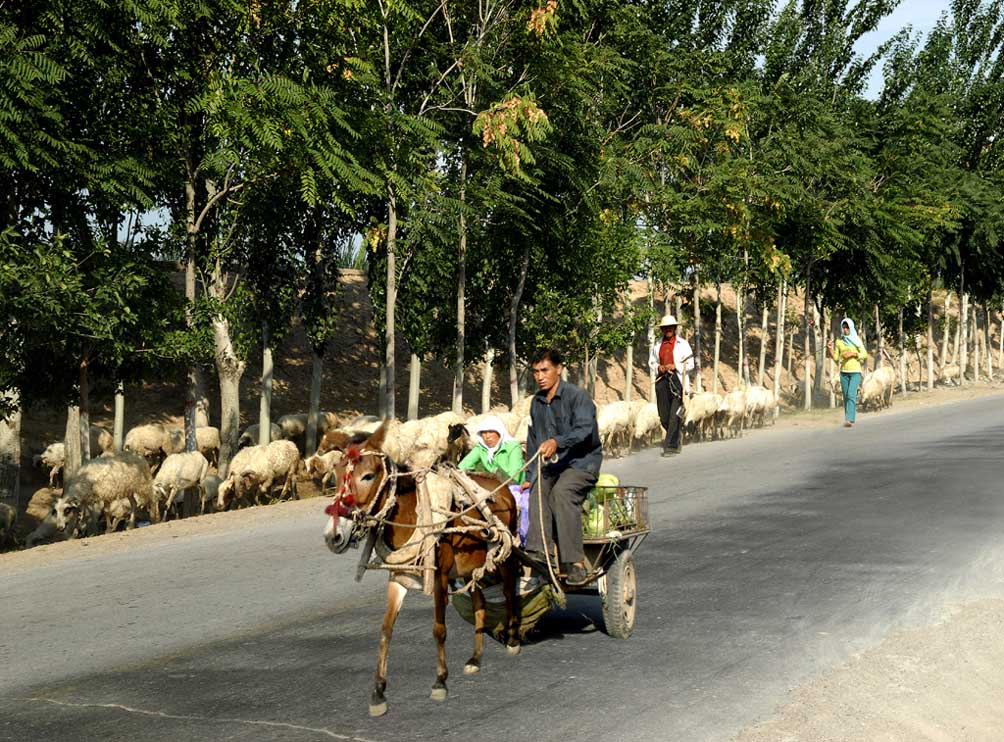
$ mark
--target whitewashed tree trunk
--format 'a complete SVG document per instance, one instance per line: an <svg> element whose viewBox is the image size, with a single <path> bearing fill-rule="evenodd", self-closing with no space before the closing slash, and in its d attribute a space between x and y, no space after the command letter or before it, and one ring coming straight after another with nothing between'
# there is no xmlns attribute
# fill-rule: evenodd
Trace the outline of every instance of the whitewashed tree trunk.
<svg viewBox="0 0 1004 742"><path fill-rule="evenodd" d="M655 329L650 322L647 332L647 346L650 358L656 341L656 334ZM649 367L649 401L655 401L655 391L656 371ZM654 316L654 289L652 279L648 279L648 294L650 311Z"/></svg>
<svg viewBox="0 0 1004 742"><path fill-rule="evenodd" d="M703 357L701 344L702 334L702 323L700 303L701 286L700 285L699 273L696 266L693 272L693 295L694 329L694 342L692 346L696 368L695 388L697 392L703 392L703 375L702 371L703 361Z"/></svg>
<svg viewBox="0 0 1004 742"><path fill-rule="evenodd" d="M260 384L259 434L258 445L264 446L270 444L271 420L271 405L273 385L273 364L271 342L268 324L263 322L262 331L262 368Z"/></svg>
<svg viewBox="0 0 1004 742"><path fill-rule="evenodd" d="M942 372L948 364L948 355L951 330L950 308L951 304L951 292L946 290L945 294L944 303L943 331L939 362ZM929 306L929 324L933 324L933 306ZM929 296L929 305L933 305L933 292Z"/></svg>
<svg viewBox="0 0 1004 742"><path fill-rule="evenodd" d="M720 284L716 284L716 293L715 334L713 369L712 393L717 393L718 389L720 346L722 329L721 324L721 291Z"/></svg>
<svg viewBox="0 0 1004 742"><path fill-rule="evenodd" d="M395 316L397 294L396 253L397 215L396 206L396 191L392 181L388 181L388 218L386 286L385 337L385 405L382 417L396 418L395 402L396 392L395 370L396 358Z"/></svg>
<svg viewBox="0 0 1004 742"><path fill-rule="evenodd" d="M857 327L863 346L867 349L868 347L867 324L863 317L858 323ZM863 372L867 374L868 368L868 361L872 358L872 354L868 354L868 356L862 364Z"/></svg>
<svg viewBox="0 0 1004 742"><path fill-rule="evenodd" d="M408 409L407 415L409 420L417 420L419 415L419 411L421 388L421 358L412 352L409 367L409 386Z"/></svg>
<svg viewBox="0 0 1004 742"><path fill-rule="evenodd" d="M513 295L510 307L508 335L509 369L509 381L511 401L511 406L515 407L520 398L518 364L516 345L516 335L518 316L518 311L527 276L530 256L529 246L524 251L517 285Z"/></svg>
<svg viewBox="0 0 1004 742"><path fill-rule="evenodd" d="M884 365L884 343L879 306L876 304L874 307L874 315L876 338L876 356L875 369Z"/></svg>
<svg viewBox="0 0 1004 742"><path fill-rule="evenodd" d="M5 400L17 407L16 411L9 416L0 420L0 500L12 501L16 509L20 509L20 490L21 432L21 415L19 394L15 391L8 391L3 395Z"/></svg>
<svg viewBox="0 0 1004 742"><path fill-rule="evenodd" d="M85 462L91 459L90 442L90 428L89 415L90 401L89 397L90 389L90 384L88 370L88 362L85 356L79 366L79 392L80 396L79 419L79 428L81 461Z"/></svg>
<svg viewBox="0 0 1004 742"><path fill-rule="evenodd" d="M836 390L839 385L839 372L836 361L834 361L831 354L827 352L827 358L829 381L828 402L831 409L836 407ZM827 335L827 348L830 341L834 339L834 335L839 332L839 327L836 323L837 319L831 312L827 322L825 323Z"/></svg>
<svg viewBox="0 0 1004 742"><path fill-rule="evenodd" d="M119 381L116 384L114 399L113 445L116 451L122 451L124 440L124 417L125 405L124 386L123 382Z"/></svg>
<svg viewBox="0 0 1004 742"><path fill-rule="evenodd" d="M935 389L935 385L935 293L933 287L928 289L928 393ZM942 350L941 363L942 373L945 374L945 357L948 353L948 333L949 329L948 320L949 292L945 291L945 319L944 334L942 338Z"/></svg>
<svg viewBox="0 0 1004 742"><path fill-rule="evenodd" d="M999 349L998 362L1000 367L1004 369L1004 306L1002 306L1001 319L998 325L999 331Z"/></svg>
<svg viewBox="0 0 1004 742"><path fill-rule="evenodd" d="M323 353L313 349L312 354L312 361L311 384L309 400L307 424L304 454L309 457L316 451L319 436L320 402L323 367Z"/></svg>
<svg viewBox="0 0 1004 742"><path fill-rule="evenodd" d="M681 292L677 291L675 294L675 315L679 322L683 323L683 302Z"/></svg>
<svg viewBox="0 0 1004 742"><path fill-rule="evenodd" d="M766 359L766 351L769 340L769 311L767 302L765 300L762 307L761 328L761 338L759 356L757 382L760 386L764 386L764 379Z"/></svg>
<svg viewBox="0 0 1004 742"><path fill-rule="evenodd" d="M965 384L965 376L968 369L969 355L968 343L969 339L968 314L969 314L969 297L968 293L963 293L961 301L960 328L960 356L959 360L960 370L960 385Z"/></svg>
<svg viewBox="0 0 1004 742"><path fill-rule="evenodd" d="M237 442L239 434L240 412L239 383L246 368L246 362L239 358L234 348L229 331L229 320L219 315L211 321L214 337L214 353L220 388L220 401L221 407L220 430L219 476L225 477L231 459L237 449Z"/></svg>
<svg viewBox="0 0 1004 742"><path fill-rule="evenodd" d="M379 364L378 399L378 408L377 415L382 419L387 417L387 369L385 361L382 358Z"/></svg>
<svg viewBox="0 0 1004 742"><path fill-rule="evenodd" d="M824 372L825 366L824 347L825 339L823 336L823 319L814 301L812 303L812 315L813 319L812 338L815 345L814 350L814 368L813 387L816 393L822 393L825 383Z"/></svg>
<svg viewBox="0 0 1004 742"><path fill-rule="evenodd" d="M991 336L992 316L988 305L984 305L984 328L983 341L986 360L988 381L993 381L994 375L993 370L992 347Z"/></svg>
<svg viewBox="0 0 1004 742"><path fill-rule="evenodd" d="M804 393L803 405L805 410L810 410L812 406L812 397L811 374L812 359L810 345L809 321L811 304L811 292L810 275L807 271L804 299L802 328L803 332L803 351L804 377L803 381Z"/></svg>
<svg viewBox="0 0 1004 742"><path fill-rule="evenodd" d="M740 383L745 383L747 380L744 375L744 370L746 363L744 337L744 298L742 286L738 286L736 290L736 312L737 334L737 364L736 369Z"/></svg>
<svg viewBox="0 0 1004 742"><path fill-rule="evenodd" d="M82 462L81 456L80 411L78 405L69 405L67 409L67 419L64 438L65 458L63 473L64 483L73 478L80 467Z"/></svg>
<svg viewBox="0 0 1004 742"><path fill-rule="evenodd" d="M634 347L633 338L628 343L625 352L626 359L625 380L625 387L624 400L630 403L632 394L634 363Z"/></svg>
<svg viewBox="0 0 1004 742"><path fill-rule="evenodd" d="M494 349L489 349L483 364L482 388L481 393L481 410L482 414L487 414L491 408L491 390L493 378Z"/></svg>
<svg viewBox="0 0 1004 742"><path fill-rule="evenodd" d="M459 235L458 261L457 298L456 304L457 314L457 331L455 351L452 403L452 411L458 415L463 415L463 390L465 378L465 329L466 313L465 309L466 281L467 238L465 206L467 167L466 154L462 159L459 181L459 191L460 211L458 223Z"/></svg>
<svg viewBox="0 0 1004 742"><path fill-rule="evenodd" d="M901 390L901 394L905 395L907 391L907 373L906 350L904 327L904 311L902 306L899 311L898 324L898 343L899 373Z"/></svg>
<svg viewBox="0 0 1004 742"><path fill-rule="evenodd" d="M971 309L971 329L973 348L973 377L975 384L980 381L981 366L980 345L980 329L978 323L977 303L973 302Z"/></svg>
<svg viewBox="0 0 1004 742"><path fill-rule="evenodd" d="M780 386L784 344L785 329L786 283L785 279L780 279L778 292L775 346L775 366L773 384L773 392L776 400L780 401ZM779 405L775 410L775 419L779 413Z"/></svg>

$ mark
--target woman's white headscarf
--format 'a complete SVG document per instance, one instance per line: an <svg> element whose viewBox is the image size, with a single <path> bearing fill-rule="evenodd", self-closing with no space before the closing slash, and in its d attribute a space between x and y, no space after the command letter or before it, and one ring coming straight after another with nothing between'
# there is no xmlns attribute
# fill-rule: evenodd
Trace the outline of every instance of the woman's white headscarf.
<svg viewBox="0 0 1004 742"><path fill-rule="evenodd" d="M513 440L502 420L497 415L486 415L480 422L475 433L477 437L477 444L485 447L488 451L488 461L491 462L498 451L508 440ZM499 441L495 446L489 447L481 436L481 432L490 431L496 432L499 436Z"/></svg>
<svg viewBox="0 0 1004 742"><path fill-rule="evenodd" d="M847 335L842 337L842 339L854 345L859 349L863 349L863 345L857 332L853 320L847 317L846 317L841 320L841 325L847 325L849 331Z"/></svg>

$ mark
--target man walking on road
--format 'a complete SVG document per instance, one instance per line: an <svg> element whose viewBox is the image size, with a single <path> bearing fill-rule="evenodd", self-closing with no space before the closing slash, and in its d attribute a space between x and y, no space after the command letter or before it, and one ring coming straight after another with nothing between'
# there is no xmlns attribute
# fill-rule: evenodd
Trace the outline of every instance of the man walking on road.
<svg viewBox="0 0 1004 742"><path fill-rule="evenodd" d="M672 315L667 314L659 321L663 338L653 346L649 360L650 369L657 374L656 385L656 400L661 423L666 432L662 455L666 457L678 454L682 451L682 423L683 395L689 388L689 378L686 373L694 368L693 352L687 341L677 335L678 320Z"/></svg>
<svg viewBox="0 0 1004 742"><path fill-rule="evenodd" d="M540 481L534 481L530 499L530 519L527 547L528 552L543 562L545 534L548 546L553 545L556 533L561 570L569 586L585 585L589 578L585 571L581 511L583 501L597 480L602 462L602 452L594 403L585 391L561 379L563 365L560 353L549 349L540 351L532 359L533 376L538 386L531 403L527 448L528 459L540 452ZM530 466L530 476L536 480L538 469L536 462Z"/></svg>

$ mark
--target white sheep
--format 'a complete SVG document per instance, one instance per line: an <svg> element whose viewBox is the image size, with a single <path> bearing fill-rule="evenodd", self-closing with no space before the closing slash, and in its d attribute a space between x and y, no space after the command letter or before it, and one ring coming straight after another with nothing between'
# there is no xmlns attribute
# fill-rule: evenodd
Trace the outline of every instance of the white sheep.
<svg viewBox="0 0 1004 742"><path fill-rule="evenodd" d="M739 388L728 392L722 399L718 408L720 424L725 429L729 430L735 438L741 436L746 414L746 394L744 389Z"/></svg>
<svg viewBox="0 0 1004 742"><path fill-rule="evenodd" d="M634 442L643 447L651 445L661 437L663 430L657 404L650 402L644 402L635 414L633 431L632 435Z"/></svg>
<svg viewBox="0 0 1004 742"><path fill-rule="evenodd" d="M31 497L25 510L25 518L36 526L27 536L25 542L26 548L30 548L42 541L57 540L64 540L67 536L57 531L53 511L53 504L62 494L61 490L44 487L37 490Z"/></svg>
<svg viewBox="0 0 1004 742"><path fill-rule="evenodd" d="M339 450L332 450L321 454L316 454L308 458L304 462L304 467L308 477L316 481L319 480L319 484L322 490L326 489L331 478L336 475L336 467L345 454Z"/></svg>
<svg viewBox="0 0 1004 742"><path fill-rule="evenodd" d="M746 388L746 420L749 427L763 427L766 423L768 417L772 417L774 402L773 392L759 385Z"/></svg>
<svg viewBox="0 0 1004 742"><path fill-rule="evenodd" d="M217 500L222 482L221 478L216 475L209 475L204 478L201 491L201 504L200 502L201 513L205 514L207 509L212 510L214 504Z"/></svg>
<svg viewBox="0 0 1004 742"><path fill-rule="evenodd" d="M153 496L153 485L149 467L144 458L132 452L122 452L113 455L100 457L86 462L68 484L53 506L56 517L56 529L72 535L88 534L96 531L97 521L104 513L108 505L116 500L131 497L136 506L148 509L154 521L160 518L157 503Z"/></svg>
<svg viewBox="0 0 1004 742"><path fill-rule="evenodd" d="M196 450L203 454L214 465L218 459L220 444L220 434L218 428L211 426L198 426L196 430ZM184 429L178 428L168 428L167 433L167 442L163 450L164 456L186 452L186 441Z"/></svg>
<svg viewBox="0 0 1004 742"><path fill-rule="evenodd" d="M600 438L604 450L616 457L623 455L625 448L629 450L633 431L631 408L629 402L617 401L601 406L597 411L596 415Z"/></svg>
<svg viewBox="0 0 1004 742"><path fill-rule="evenodd" d="M202 483L208 473L209 463L203 454L198 451L171 454L165 459L158 471L153 483L154 496L162 505L165 515L177 497L178 493L191 488L199 488L201 497Z"/></svg>
<svg viewBox="0 0 1004 742"><path fill-rule="evenodd" d="M49 468L49 486L54 487L61 474L65 464L65 446L64 442L56 442L48 445L44 451L32 458L35 466L44 465Z"/></svg>
<svg viewBox="0 0 1004 742"><path fill-rule="evenodd" d="M172 441L170 433L165 426L159 423L152 423L134 427L127 432L123 447L124 451L131 451L145 458L151 467L155 467L162 459L166 451L172 450Z"/></svg>
<svg viewBox="0 0 1004 742"><path fill-rule="evenodd" d="M253 498L257 501L263 495L269 495L273 484L282 481L281 498L291 491L296 498L295 477L300 461L299 451L291 441L279 440L271 442L268 446L253 446L240 450L231 463L227 479L218 487L217 510L223 510L233 501L249 501Z"/></svg>
<svg viewBox="0 0 1004 742"><path fill-rule="evenodd" d="M529 430L531 423L531 418L529 414L527 414L520 419L517 429L513 436L523 447L525 452L527 444Z"/></svg>
<svg viewBox="0 0 1004 742"><path fill-rule="evenodd" d="M711 392L693 393L685 402L684 430L691 437L702 440L708 440L717 437L717 423L720 405L722 401L721 397Z"/></svg>
<svg viewBox="0 0 1004 742"><path fill-rule="evenodd" d="M512 413L520 417L520 419L529 415L534 395L528 395L518 400L511 410Z"/></svg>
<svg viewBox="0 0 1004 742"><path fill-rule="evenodd" d="M260 427L258 424L251 424L240 435L238 441L238 448L240 449L249 446L258 446ZM269 442L282 439L282 429L275 423L270 423L270 429Z"/></svg>

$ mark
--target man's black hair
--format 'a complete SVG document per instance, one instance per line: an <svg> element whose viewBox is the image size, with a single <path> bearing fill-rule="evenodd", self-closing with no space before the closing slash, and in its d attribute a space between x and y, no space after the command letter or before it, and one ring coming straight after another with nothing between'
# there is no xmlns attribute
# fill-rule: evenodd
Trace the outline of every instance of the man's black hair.
<svg viewBox="0 0 1004 742"><path fill-rule="evenodd" d="M541 348L531 357L531 366L547 361L551 363L555 366L563 365L563 357L560 351L554 348Z"/></svg>

